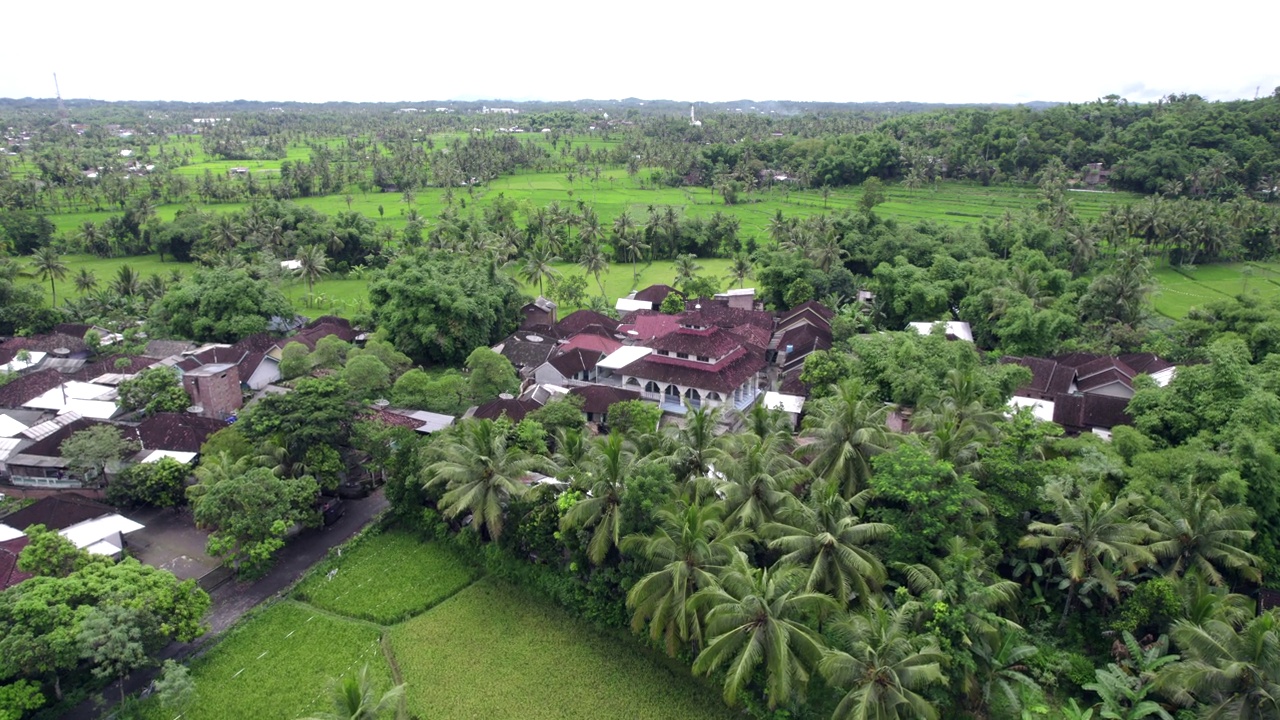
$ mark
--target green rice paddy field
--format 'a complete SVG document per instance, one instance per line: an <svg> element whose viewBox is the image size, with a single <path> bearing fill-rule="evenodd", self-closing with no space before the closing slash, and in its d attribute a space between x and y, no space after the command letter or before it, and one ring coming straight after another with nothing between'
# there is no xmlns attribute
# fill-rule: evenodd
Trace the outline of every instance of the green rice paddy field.
<svg viewBox="0 0 1280 720"><path fill-rule="evenodd" d="M144 702L140 713L148 720L241 720L289 720L329 710L328 689L335 679L368 665L381 693L395 681L406 683L405 710L414 718L653 720L665 719L718 720L735 717L721 702L719 690L692 676L687 668L645 648L632 635L595 630L546 601L489 577L459 560L447 547L423 542L408 533L391 531L366 537L337 556L316 567L289 598L244 619L190 666L197 696L183 707L163 708L153 699Z"/></svg>
<svg viewBox="0 0 1280 720"><path fill-rule="evenodd" d="M1159 314L1175 319L1184 317L1192 307L1202 306L1211 301L1228 299L1244 294L1254 295L1269 300L1280 299L1280 262L1251 262L1185 267L1162 267L1153 272L1159 284L1154 297L1154 305Z"/></svg>

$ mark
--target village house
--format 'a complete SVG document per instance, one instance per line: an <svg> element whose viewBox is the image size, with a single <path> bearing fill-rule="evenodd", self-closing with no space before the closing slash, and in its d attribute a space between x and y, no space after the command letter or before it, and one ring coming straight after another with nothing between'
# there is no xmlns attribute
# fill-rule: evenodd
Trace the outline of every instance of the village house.
<svg viewBox="0 0 1280 720"><path fill-rule="evenodd" d="M1014 408L1029 408L1038 419L1061 425L1068 434L1092 433L1108 438L1112 427L1133 423L1126 409L1135 392L1134 379L1141 374L1149 375L1158 386L1166 386L1176 374L1176 367L1151 353L1135 353L1115 357L1084 353L1073 353L1055 358L1007 357L1001 359L1001 363L1018 364L1031 370L1032 378L1028 384L1016 390L1009 404Z"/></svg>

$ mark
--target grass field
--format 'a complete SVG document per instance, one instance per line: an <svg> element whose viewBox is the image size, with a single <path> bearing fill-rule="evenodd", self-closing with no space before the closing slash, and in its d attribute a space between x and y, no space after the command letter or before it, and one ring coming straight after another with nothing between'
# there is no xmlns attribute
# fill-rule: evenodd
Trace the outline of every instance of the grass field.
<svg viewBox="0 0 1280 720"><path fill-rule="evenodd" d="M1192 307L1202 306L1211 301L1228 299L1246 293L1270 300L1280 299L1280 262L1254 262L1180 267L1162 267L1153 272L1159 284L1154 299L1155 309L1161 314L1174 319L1184 317Z"/></svg>
<svg viewBox="0 0 1280 720"><path fill-rule="evenodd" d="M391 643L407 685L408 710L422 717L622 720L734 717L723 705L718 691L694 679L687 669L641 650L632 638L594 632L560 610L493 580L482 580L423 615L390 630Z"/></svg>
<svg viewBox="0 0 1280 720"><path fill-rule="evenodd" d="M338 557L322 563L296 590L295 597L326 610L383 624L398 622L425 611L473 582L480 573L444 546L424 543L407 533L390 532L367 538ZM331 580L326 574L332 570L337 571Z"/></svg>
<svg viewBox="0 0 1280 720"><path fill-rule="evenodd" d="M198 691L194 700L181 709L183 720L291 720L330 708L329 691L333 678L367 664L382 687L390 687L390 670L379 644L381 629L373 625L334 617L306 605L285 600L237 624L212 650L193 663L191 669ZM172 720L178 713L152 702L144 705L144 716L150 720Z"/></svg>

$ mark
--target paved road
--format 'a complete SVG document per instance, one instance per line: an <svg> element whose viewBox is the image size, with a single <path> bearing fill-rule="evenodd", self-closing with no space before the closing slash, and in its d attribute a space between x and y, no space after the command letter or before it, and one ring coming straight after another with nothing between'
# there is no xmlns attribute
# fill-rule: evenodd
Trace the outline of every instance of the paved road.
<svg viewBox="0 0 1280 720"><path fill-rule="evenodd" d="M229 582L215 589L211 594L212 605L208 619L210 631L193 643L171 643L160 655L161 659L185 658L213 640L251 609L264 601L279 595L301 577L306 570L325 557L329 550L352 537L389 505L381 489L366 499L346 501L346 513L336 522L328 527L305 530L289 542L277 557L277 561L268 575L254 582ZM111 702L105 707L97 707L92 699L87 700L63 715L64 720L89 720L108 716L119 695L119 683L114 683L102 693ZM153 667L131 674L125 681L126 693L135 693L150 683L156 672Z"/></svg>

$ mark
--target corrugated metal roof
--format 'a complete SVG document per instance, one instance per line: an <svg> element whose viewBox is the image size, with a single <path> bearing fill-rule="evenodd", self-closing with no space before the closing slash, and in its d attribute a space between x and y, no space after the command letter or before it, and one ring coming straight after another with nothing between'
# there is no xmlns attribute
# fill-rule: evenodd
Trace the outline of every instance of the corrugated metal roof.
<svg viewBox="0 0 1280 720"><path fill-rule="evenodd" d="M26 441L21 438L0 438L0 461L7 460L16 449Z"/></svg>
<svg viewBox="0 0 1280 720"><path fill-rule="evenodd" d="M17 435L28 429L28 426L6 415L0 415L0 437L10 438Z"/></svg>
<svg viewBox="0 0 1280 720"><path fill-rule="evenodd" d="M79 548L85 548L118 534L125 534L143 529L145 526L118 514L109 514L101 517L81 522L61 530L60 534L72 542Z"/></svg>
<svg viewBox="0 0 1280 720"><path fill-rule="evenodd" d="M651 348L636 346L623 346L596 363L596 367L615 370L623 368L653 352Z"/></svg>
<svg viewBox="0 0 1280 720"><path fill-rule="evenodd" d="M77 420L81 419L82 416L77 412L73 411L69 411L60 414L56 417L45 422L35 425L20 433L25 437L31 440L39 440L52 434L61 428Z"/></svg>

